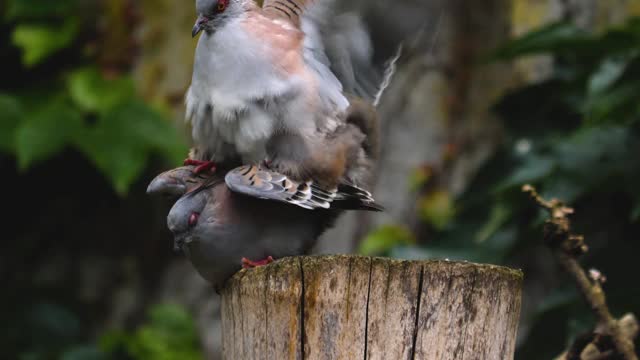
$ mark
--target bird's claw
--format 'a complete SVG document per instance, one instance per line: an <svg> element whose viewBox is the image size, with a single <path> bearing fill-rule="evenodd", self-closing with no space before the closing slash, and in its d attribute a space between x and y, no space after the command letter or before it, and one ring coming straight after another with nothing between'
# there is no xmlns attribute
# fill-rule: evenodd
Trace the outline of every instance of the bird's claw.
<svg viewBox="0 0 640 360"><path fill-rule="evenodd" d="M243 257L241 260L242 262L242 267L245 269L253 268L261 266L267 265L273 262L274 260L272 256L269 256L265 259L257 261L253 261Z"/></svg>
<svg viewBox="0 0 640 360"><path fill-rule="evenodd" d="M201 174L205 172L215 173L216 169L216 165L214 162L210 161L204 161L191 159L187 159L184 161L184 165L187 166L191 165L192 166L196 166L196 168L192 171L196 174Z"/></svg>

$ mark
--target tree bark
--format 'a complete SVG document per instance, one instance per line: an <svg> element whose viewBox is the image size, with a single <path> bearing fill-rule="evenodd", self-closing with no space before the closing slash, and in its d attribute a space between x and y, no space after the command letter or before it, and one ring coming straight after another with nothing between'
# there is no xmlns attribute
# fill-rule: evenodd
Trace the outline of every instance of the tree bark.
<svg viewBox="0 0 640 360"><path fill-rule="evenodd" d="M446 261L405 261L355 256L289 257L264 267L241 271L232 278L222 292L222 317L223 355L225 359L508 359L513 358L521 298L522 272L503 267Z"/></svg>

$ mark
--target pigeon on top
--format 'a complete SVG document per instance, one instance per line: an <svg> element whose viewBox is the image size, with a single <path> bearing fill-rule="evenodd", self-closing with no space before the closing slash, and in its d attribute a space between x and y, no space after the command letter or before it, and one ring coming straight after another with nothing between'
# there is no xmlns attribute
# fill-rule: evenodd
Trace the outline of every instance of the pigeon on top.
<svg viewBox="0 0 640 360"><path fill-rule="evenodd" d="M367 187L371 183L379 148L378 140L379 126L377 117L372 105L357 99L352 99L346 122L334 136L328 139L327 151L318 155L322 157L332 157L335 149L347 143L355 150L339 161L345 169L345 179L336 187L328 190L313 180L299 181L262 165L244 165L230 170L222 168L214 174L222 173L225 184L232 191L260 199L282 202L308 209L329 209L383 211L383 207L375 202L371 194L355 184ZM148 187L147 193L176 198L195 190L207 182L211 174L198 172L192 164L164 172L155 178ZM346 141L340 137L347 137Z"/></svg>
<svg viewBox="0 0 640 360"><path fill-rule="evenodd" d="M333 194L342 189L358 190L361 194L366 193L350 173L348 166L364 155L362 151L363 134L347 122L354 97L371 104L379 95L384 71L375 71L371 63L372 47L362 23L353 14L333 14L334 0L264 0L262 8L252 0L196 0L197 18L192 34L201 34L196 50L192 82L186 96L187 120L191 122L194 151L186 163L198 166L196 173L227 163L252 165L265 164L268 170L302 184L311 182L322 191Z"/></svg>

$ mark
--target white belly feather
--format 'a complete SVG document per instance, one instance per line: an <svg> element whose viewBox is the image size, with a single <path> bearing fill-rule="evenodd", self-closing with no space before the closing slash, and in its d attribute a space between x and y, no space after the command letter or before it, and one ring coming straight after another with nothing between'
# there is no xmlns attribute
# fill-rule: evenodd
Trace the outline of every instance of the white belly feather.
<svg viewBox="0 0 640 360"><path fill-rule="evenodd" d="M266 157L265 145L275 130L281 128L293 129L307 137L317 137L316 132L336 125L335 116L347 109L349 103L342 93L341 83L335 78L327 66L305 53L305 60L311 70L303 74L286 74L266 56L269 50L264 42L251 37L241 27L239 18L211 35L202 34L196 50L192 83L186 97L187 119L192 122L194 143L198 149L212 160L219 161L232 157L240 156L242 161L254 163L262 160ZM308 100L316 104L311 112Z"/></svg>
<svg viewBox="0 0 640 360"><path fill-rule="evenodd" d="M199 41L196 53L192 83L186 97L187 119L192 122L194 143L202 150L213 156L213 160L220 161L229 156L240 155L245 162L255 162L264 159L266 141L272 134L278 120L265 109L264 101L295 92L299 82L294 76L284 78L271 68L261 55L261 46L239 29L235 30L233 24L229 24L226 28L212 35L203 34Z"/></svg>

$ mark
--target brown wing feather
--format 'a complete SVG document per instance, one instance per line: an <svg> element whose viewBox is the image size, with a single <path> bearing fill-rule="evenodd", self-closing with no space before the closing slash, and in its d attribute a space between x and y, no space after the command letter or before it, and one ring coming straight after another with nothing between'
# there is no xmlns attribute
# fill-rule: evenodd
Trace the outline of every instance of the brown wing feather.
<svg viewBox="0 0 640 360"><path fill-rule="evenodd" d="M301 182L295 181L277 172L257 166L247 165L235 169L226 174L225 179L226 184L232 191L258 198L283 202L309 209L358 209L374 211L381 211L382 207L378 205L368 192L350 184L342 184L336 188L330 189L324 188L311 181Z"/></svg>
<svg viewBox="0 0 640 360"><path fill-rule="evenodd" d="M266 13L275 18L281 18L290 22L296 26L300 26L300 19L306 9L315 0L264 0L262 8Z"/></svg>

